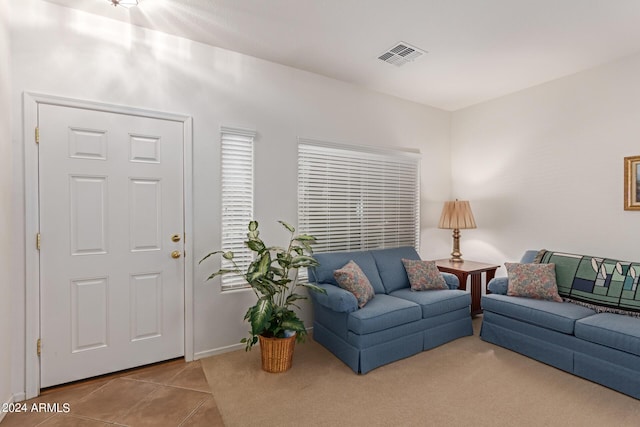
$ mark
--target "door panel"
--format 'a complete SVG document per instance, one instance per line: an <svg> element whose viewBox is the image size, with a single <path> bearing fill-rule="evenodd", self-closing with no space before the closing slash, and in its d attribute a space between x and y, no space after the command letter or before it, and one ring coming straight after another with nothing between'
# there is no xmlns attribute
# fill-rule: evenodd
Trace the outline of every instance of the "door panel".
<svg viewBox="0 0 640 427"><path fill-rule="evenodd" d="M170 256L173 251L183 252L183 239L174 243L170 236L183 233L183 124L174 121L78 108L42 104L38 106L39 139L40 230L42 243L40 255L41 333L42 344L41 367L41 388L180 356L184 354L184 259Z"/></svg>
<svg viewBox="0 0 640 427"><path fill-rule="evenodd" d="M108 302L108 281L106 277L92 279L78 280L72 280L71 285L71 340L72 344L71 351L73 353L100 348L108 346L108 315L107 310Z"/></svg>
<svg viewBox="0 0 640 427"><path fill-rule="evenodd" d="M131 250L133 252L161 250L161 232L162 214L161 203L162 185L160 181L156 179L130 179L129 189L130 199Z"/></svg>
<svg viewBox="0 0 640 427"><path fill-rule="evenodd" d="M107 201L108 197L106 177L92 176L69 176L70 206L69 212L70 226L71 255L107 254L107 227L109 223L107 219Z"/></svg>

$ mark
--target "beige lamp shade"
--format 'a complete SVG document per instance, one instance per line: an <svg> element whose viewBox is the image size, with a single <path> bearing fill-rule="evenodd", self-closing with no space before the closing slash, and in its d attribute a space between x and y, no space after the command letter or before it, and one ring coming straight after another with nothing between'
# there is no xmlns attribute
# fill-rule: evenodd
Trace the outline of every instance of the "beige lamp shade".
<svg viewBox="0 0 640 427"><path fill-rule="evenodd" d="M462 255L460 251L460 229L469 229L476 228L476 224L468 201L462 201L457 200L445 202L438 227L444 229L452 229L453 230L453 252L452 250L450 261L455 262L463 262Z"/></svg>
<svg viewBox="0 0 640 427"><path fill-rule="evenodd" d="M447 229L472 229L477 227L471 210L469 201L462 201L456 200L454 201L449 201L445 202L439 222L438 228Z"/></svg>

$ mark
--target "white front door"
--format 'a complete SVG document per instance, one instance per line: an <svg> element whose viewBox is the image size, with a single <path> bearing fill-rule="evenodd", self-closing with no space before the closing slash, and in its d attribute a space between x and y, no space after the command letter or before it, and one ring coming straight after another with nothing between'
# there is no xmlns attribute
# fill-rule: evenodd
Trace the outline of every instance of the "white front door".
<svg viewBox="0 0 640 427"><path fill-rule="evenodd" d="M39 193L41 248L40 253L41 387L46 387L184 355L184 277L183 124L174 121L80 108L38 104L39 148Z"/></svg>

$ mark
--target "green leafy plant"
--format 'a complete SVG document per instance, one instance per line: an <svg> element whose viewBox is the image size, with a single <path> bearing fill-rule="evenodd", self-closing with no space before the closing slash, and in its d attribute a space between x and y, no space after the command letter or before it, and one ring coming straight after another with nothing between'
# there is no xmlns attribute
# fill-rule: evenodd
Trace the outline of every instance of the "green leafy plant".
<svg viewBox="0 0 640 427"><path fill-rule="evenodd" d="M246 270L242 271L235 261L233 252L214 251L202 258L201 263L211 256L218 255L231 262L233 268L222 268L210 275L207 281L226 274L235 274L243 276L258 298L256 304L248 309L244 318L251 326L249 338L244 338L240 341L246 344L245 350L250 350L258 341L259 336L284 338L286 331L295 331L297 342L303 341L307 333L304 325L292 307L299 308L295 303L308 297L296 292L300 286L315 292L326 293L324 289L309 283L299 283L298 278L298 269L319 266L318 262L311 256L312 252L311 244L315 241L315 237L305 234L295 234L295 228L284 221L278 221L290 234L288 247L267 246L259 236L258 221L251 221L248 226L247 240L245 244L256 256Z"/></svg>

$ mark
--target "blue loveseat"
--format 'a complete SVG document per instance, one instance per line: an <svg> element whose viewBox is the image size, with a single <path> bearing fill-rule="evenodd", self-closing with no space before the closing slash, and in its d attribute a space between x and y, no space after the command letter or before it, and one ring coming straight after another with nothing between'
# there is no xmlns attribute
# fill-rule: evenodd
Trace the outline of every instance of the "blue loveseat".
<svg viewBox="0 0 640 427"><path fill-rule="evenodd" d="M461 337L473 334L470 313L471 300L469 294L458 289L458 279L452 274L442 273L450 289L416 292L411 290L402 259L420 260L419 256L412 246L380 250L322 253L313 254L320 266L309 270L309 280L325 289L327 294L311 293L314 310L313 338L329 350L351 368L354 372L363 374L377 367L415 354ZM359 310L354 294L339 287L332 273L347 264L352 259L364 272L375 291L375 297Z"/></svg>
<svg viewBox="0 0 640 427"><path fill-rule="evenodd" d="M482 339L525 355L542 362L634 397L640 400L640 318L625 314L616 314L614 310L597 305L598 300L608 300L609 306L628 300L629 307L640 300L637 287L640 264L550 252L548 263L554 263L559 292L565 302L556 302L511 296L507 296L508 277L494 278L487 286L491 294L482 297L483 321L480 335ZM540 256L539 251L527 251L521 259L521 263L530 263ZM567 302L567 298L580 299L579 304Z"/></svg>

